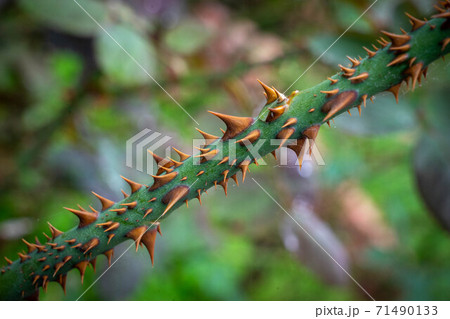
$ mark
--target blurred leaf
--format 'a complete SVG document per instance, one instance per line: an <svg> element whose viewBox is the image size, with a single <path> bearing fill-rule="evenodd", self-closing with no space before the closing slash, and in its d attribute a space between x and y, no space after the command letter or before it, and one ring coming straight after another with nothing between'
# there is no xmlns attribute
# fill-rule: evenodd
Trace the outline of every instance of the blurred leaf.
<svg viewBox="0 0 450 319"><path fill-rule="evenodd" d="M152 80L144 71L148 72L151 76L155 77L156 63L155 59L156 55L150 42L144 37L134 30L125 26L115 25L106 29L111 36L103 32L99 36L95 44L98 62L108 77L116 84L126 86L130 86L147 83ZM137 61L146 71L142 70L133 59ZM130 58L124 50L120 46L122 46L134 59ZM121 45L119 46L115 41Z"/></svg>
<svg viewBox="0 0 450 319"><path fill-rule="evenodd" d="M361 9L357 7L352 3L348 2L341 1L337 2L333 2L337 20L342 29L346 29L355 21L360 17L361 13ZM352 31L357 31L363 33L370 33L372 29L371 29L370 25L366 19L362 16L352 27Z"/></svg>
<svg viewBox="0 0 450 319"><path fill-rule="evenodd" d="M450 231L450 199L449 195L450 189L450 165L449 142L435 136L425 135L418 144L414 153L414 169L417 181L418 188L424 200L430 211L444 228Z"/></svg>
<svg viewBox="0 0 450 319"><path fill-rule="evenodd" d="M56 81L60 84L64 86L74 86L78 80L82 70L82 62L79 56L73 53L65 52L57 52L50 57L50 67L52 68L52 72L54 76Z"/></svg>
<svg viewBox="0 0 450 319"><path fill-rule="evenodd" d="M448 195L450 191L450 142L448 138L450 134L450 128L449 124L450 116L450 110L448 107L448 88L444 87L441 79L433 78L425 82L428 95L419 100L418 115L424 125L425 133L417 145L414 154L414 167L418 188L429 210L446 230L450 232L450 198ZM441 66L433 66L433 77L436 73L443 72L448 73L447 65Z"/></svg>
<svg viewBox="0 0 450 319"><path fill-rule="evenodd" d="M175 28L167 32L166 36L165 41L168 47L174 51L183 54L188 54L192 53L196 51L200 48L205 45L210 35L207 28L206 28L199 23L193 20L187 20L182 22Z"/></svg>
<svg viewBox="0 0 450 319"><path fill-rule="evenodd" d="M398 104L396 104L395 100L391 94L378 95L374 101L375 105L368 105L365 109L362 105L362 114L360 118L356 109L351 110L353 116L351 116L344 114L334 119L337 127L347 132L360 135L371 135L392 133L412 128L416 125L415 117L412 108L409 104L407 99L400 99ZM367 103L372 104L369 100Z"/></svg>
<svg viewBox="0 0 450 319"><path fill-rule="evenodd" d="M64 31L70 33L81 36L91 36L96 33L99 29L95 22L85 13L88 12L93 18L101 24L105 21L106 15L106 11L104 5L98 1L88 0L76 0L79 4L86 12L85 12L73 1L49 0L39 0L38 4L35 0L20 0L21 7L36 20L50 26Z"/></svg>
<svg viewBox="0 0 450 319"><path fill-rule="evenodd" d="M327 51L328 47L338 38L338 35L330 34L319 34L319 35L311 37L308 44L310 50L313 56L319 57L319 56L323 55L320 59L321 61L331 65L336 65L336 74L338 70L337 64L341 64L345 65L347 60L346 57L348 55L353 56L357 56L358 53L363 54L362 44L358 41L352 40L348 36L340 38L338 42L337 42Z"/></svg>

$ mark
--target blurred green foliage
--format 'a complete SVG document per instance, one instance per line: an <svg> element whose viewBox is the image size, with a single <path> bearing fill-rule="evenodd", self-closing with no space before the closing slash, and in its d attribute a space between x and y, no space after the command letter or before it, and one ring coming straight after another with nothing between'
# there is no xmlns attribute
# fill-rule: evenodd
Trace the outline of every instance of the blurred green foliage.
<svg viewBox="0 0 450 319"><path fill-rule="evenodd" d="M305 89L337 71L336 63L344 63L346 55L363 55L362 45L374 43L379 28L409 27L404 11L423 16L431 15L431 1L380 1L365 15L299 80L299 75L370 5L371 1L223 1L105 1L83 0L71 1L43 0L2 0L0 4L0 120L0 208L0 252L11 258L22 248L20 237L32 238L46 230L47 219L62 230L75 226L75 218L64 212L62 206L88 205L94 201L88 191L93 190L117 200L124 185L119 173L149 184L149 176L125 166L125 142L145 127L174 137L170 143L183 150L190 150L192 137L199 138L194 129L194 123L154 81L151 76L196 119L207 133L220 134L218 122L205 112L209 109L243 115L256 115L264 100L255 78L260 78L282 90L297 80L292 89ZM342 115L331 128L323 127L317 143L327 165L312 165L312 175L299 175L295 169L278 168L272 159L267 159L268 166L253 167L250 174L289 210L299 196L310 205L321 226L333 233L346 250L349 272L377 299L448 300L450 279L449 221L450 205L447 198L449 184L448 109L448 63L439 61L430 68L428 80L413 93L405 89L398 106L388 93L378 97L364 109L362 117ZM147 252L127 253L84 295L82 299L193 300L342 300L369 298L348 278L330 281L332 260L322 273L307 262L325 254L318 248L299 257L285 239L281 224L287 216L249 177L241 187L231 186L227 199L221 191L211 191L203 199L203 207L194 201L186 208L181 208L162 225L164 236L157 241L155 267L151 268ZM89 271L81 287L74 270L68 277L68 300L77 299L98 274ZM63 299L59 286L50 285L48 293L41 296L44 300ZM130 243L117 248L116 257L123 253ZM428 145L438 143L438 147L421 147L420 138ZM80 7L86 10L104 29L100 28ZM105 260L99 260L100 274L105 268Z"/></svg>

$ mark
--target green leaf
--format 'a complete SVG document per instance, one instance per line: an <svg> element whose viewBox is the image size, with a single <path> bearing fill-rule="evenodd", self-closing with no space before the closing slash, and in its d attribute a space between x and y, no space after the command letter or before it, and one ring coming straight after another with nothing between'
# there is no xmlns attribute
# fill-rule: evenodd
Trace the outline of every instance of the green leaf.
<svg viewBox="0 0 450 319"><path fill-rule="evenodd" d="M331 45L338 39L339 35L329 34L325 34L312 37L309 41L308 45L309 49L313 55L318 57L323 54L319 61L335 66L336 73L338 70L337 65L340 64L346 66L348 59L345 57L351 53L355 56L364 52L361 46L361 41L353 40L348 37L341 37L330 49L329 46Z"/></svg>
<svg viewBox="0 0 450 319"><path fill-rule="evenodd" d="M178 25L177 27L171 30L166 34L165 41L168 47L174 51L183 54L189 54L193 53L199 49L204 46L209 38L210 34L207 29L197 22L190 20L186 20Z"/></svg>
<svg viewBox="0 0 450 319"><path fill-rule="evenodd" d="M418 188L425 202L431 213L439 222L444 228L450 231L450 197L447 195L450 188L450 161L449 142L442 138L431 135L425 135L420 141L417 146L414 155L414 169L417 181Z"/></svg>
<svg viewBox="0 0 450 319"><path fill-rule="evenodd" d="M136 31L128 27L117 25L106 28L109 35L105 33L100 34L95 44L97 57L99 63L102 69L112 82L119 85L130 86L149 83L153 80L145 73L147 72L155 78L156 63L155 58L156 55L152 45L140 34Z"/></svg>
<svg viewBox="0 0 450 319"><path fill-rule="evenodd" d="M88 12L98 23L103 24L106 17L106 11L104 5L98 1L88 0L77 0L78 4L74 1L48 0L39 0L38 2L34 0L20 0L19 3L23 10L33 17L37 21L54 28L73 34L81 36L92 36L98 32L99 28L94 21L90 18L86 12Z"/></svg>
<svg viewBox="0 0 450 319"><path fill-rule="evenodd" d="M350 133L361 135L370 135L385 134L405 130L414 127L416 122L412 107L411 107L406 99L400 99L398 104L396 104L395 100L390 92L389 94L375 96L374 105L367 99L368 106L365 109L362 105L362 115L360 118L357 109L351 109L352 116L345 114L335 118L335 123L338 128Z"/></svg>

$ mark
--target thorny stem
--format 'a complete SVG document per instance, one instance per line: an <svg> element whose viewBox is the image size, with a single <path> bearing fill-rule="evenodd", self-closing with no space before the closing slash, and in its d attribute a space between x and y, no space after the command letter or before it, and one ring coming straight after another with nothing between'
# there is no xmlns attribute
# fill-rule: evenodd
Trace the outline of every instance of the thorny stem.
<svg viewBox="0 0 450 319"><path fill-rule="evenodd" d="M380 92L391 91L397 99L401 83L405 81L413 90L422 75L426 75L427 65L449 52L450 32L449 0L439 14L427 22L410 17L413 27L411 32L398 35L384 33L392 42L381 39L374 50L367 49L368 55L365 59L350 59L351 63L348 67L341 66L341 72L311 88L301 91L295 91L287 98L276 90L263 85L267 99L267 103L257 118L242 118L211 112L226 122L227 130L221 139L203 132L207 144L198 156L192 156L179 152L180 160L164 159L154 155L160 168L151 187L126 180L130 185L132 192L121 201L115 203L98 195L102 203L101 213L95 210L87 211L82 208L69 210L80 218L80 225L63 233L50 225L52 235L46 244L25 242L29 251L19 253L20 259L13 262L6 258L8 265L1 269L0 280L0 299L34 299L38 297L40 287L46 288L49 281L57 281L65 288L65 279L70 269L77 268L83 278L87 265L95 262L98 255L105 254L110 262L114 247L129 238L135 240L137 249L141 243L149 250L153 263L153 248L160 221L172 214L180 205L194 198L200 199L201 194L211 187L219 184L227 192L227 182L230 177L236 180L236 174L242 170L244 180L249 164L257 159L250 150L253 146L258 148L258 154L263 156L276 150L280 145L272 145L270 141L276 139L295 152L301 160L303 145L307 139L314 140L321 125L343 112L355 107L360 111L367 99ZM296 140L297 144L290 144L290 139ZM236 155L230 154L236 148Z"/></svg>

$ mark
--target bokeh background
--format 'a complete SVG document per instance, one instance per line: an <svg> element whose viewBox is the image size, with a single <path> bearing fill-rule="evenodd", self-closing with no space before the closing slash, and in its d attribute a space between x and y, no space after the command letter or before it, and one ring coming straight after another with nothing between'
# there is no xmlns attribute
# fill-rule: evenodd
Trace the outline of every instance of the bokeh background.
<svg viewBox="0 0 450 319"><path fill-rule="evenodd" d="M125 166L125 141L146 127L173 137L170 144L189 152L192 138L199 138L194 122L71 0L0 0L0 253L12 259L21 248L20 238L32 239L47 230L47 219L64 231L76 225L76 219L61 206L98 205L90 194L91 189L113 200L121 199L120 188L127 189L119 174L149 184L152 177ZM251 167L251 174L376 300L450 300L450 225L449 62L438 61L429 68L428 79L413 92L403 87L398 106L390 94L381 94L363 110L363 117L342 115L330 127L322 127L317 143L326 165L320 167L313 161L306 161L300 173L295 166L280 168L272 158L266 158L267 166ZM256 77L284 91L373 1L271 1L241 0L211 1L163 0L107 1L77 0L200 124L201 129L218 135L223 124L205 111L212 110L238 115L256 115L265 101ZM231 182L228 196L212 189L203 199L203 207L193 201L188 208L180 208L162 224L163 238L158 238L154 269L144 248L135 253L130 249L81 299L85 300L368 300L368 296L249 178L238 188ZM379 0L291 89L306 89L338 71L337 63L346 63L345 55L364 56L363 45L374 43L380 29L398 32L398 27L410 28L404 10L421 18L433 15L432 1ZM100 256L96 275L89 269L82 287L76 269L69 274L67 296L52 282L42 300L77 299L106 267L106 259ZM127 242L115 250L118 257L132 242Z"/></svg>

